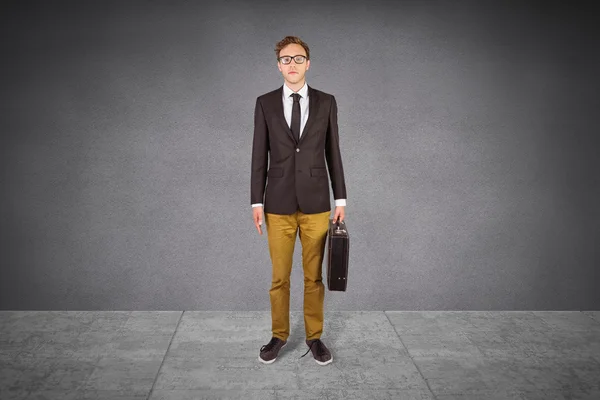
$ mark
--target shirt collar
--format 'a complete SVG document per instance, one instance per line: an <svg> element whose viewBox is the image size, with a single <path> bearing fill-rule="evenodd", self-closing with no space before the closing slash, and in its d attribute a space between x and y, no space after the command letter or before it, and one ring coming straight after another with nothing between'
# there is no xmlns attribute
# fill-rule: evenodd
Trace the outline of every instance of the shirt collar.
<svg viewBox="0 0 600 400"><path fill-rule="evenodd" d="M294 91L292 91L284 82L283 87L283 91L284 99L288 99ZM307 82L305 80L305 83L301 89L296 93L299 93L302 97L302 98L306 99L308 90Z"/></svg>

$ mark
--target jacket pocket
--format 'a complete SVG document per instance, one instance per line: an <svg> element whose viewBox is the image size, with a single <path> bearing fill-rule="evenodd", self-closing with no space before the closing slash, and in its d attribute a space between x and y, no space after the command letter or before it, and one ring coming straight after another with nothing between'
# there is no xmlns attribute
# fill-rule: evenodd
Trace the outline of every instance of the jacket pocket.
<svg viewBox="0 0 600 400"><path fill-rule="evenodd" d="M267 176L270 177L283 177L283 168L279 168L275 167L276 168L269 168Z"/></svg>
<svg viewBox="0 0 600 400"><path fill-rule="evenodd" d="M314 176L316 177L327 176L327 173L326 168L322 167L318 168L311 168L310 171L311 177Z"/></svg>

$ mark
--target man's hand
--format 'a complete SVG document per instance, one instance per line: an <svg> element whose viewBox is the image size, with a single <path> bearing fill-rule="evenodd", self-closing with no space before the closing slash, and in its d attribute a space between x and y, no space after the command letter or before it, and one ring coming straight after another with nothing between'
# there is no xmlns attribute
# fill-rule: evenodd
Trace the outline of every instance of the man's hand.
<svg viewBox="0 0 600 400"><path fill-rule="evenodd" d="M260 235L263 235L261 226L263 217L263 207L258 206L260 207L253 207L253 217L255 225Z"/></svg>
<svg viewBox="0 0 600 400"><path fill-rule="evenodd" d="M333 219L333 223L336 223L338 219L338 217L340 222L344 220L345 206L337 206L336 205Z"/></svg>

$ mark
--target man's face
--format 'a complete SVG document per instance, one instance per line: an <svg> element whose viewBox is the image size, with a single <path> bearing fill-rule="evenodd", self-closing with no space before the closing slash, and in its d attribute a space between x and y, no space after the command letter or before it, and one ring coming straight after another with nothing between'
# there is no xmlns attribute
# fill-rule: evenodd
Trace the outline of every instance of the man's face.
<svg viewBox="0 0 600 400"><path fill-rule="evenodd" d="M302 81L305 76L305 72L309 69L310 61L306 59L302 64L297 64L293 58L290 63L286 65L279 61L278 62L278 68L282 73L285 80L291 84L294 84ZM293 43L284 47L279 54L280 57L302 55L306 57L307 54L302 46L298 44Z"/></svg>

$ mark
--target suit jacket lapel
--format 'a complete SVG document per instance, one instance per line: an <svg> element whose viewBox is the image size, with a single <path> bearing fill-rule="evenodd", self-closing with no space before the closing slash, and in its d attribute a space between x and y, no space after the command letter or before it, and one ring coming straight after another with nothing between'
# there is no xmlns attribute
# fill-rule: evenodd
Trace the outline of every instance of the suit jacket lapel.
<svg viewBox="0 0 600 400"><path fill-rule="evenodd" d="M300 137L300 143L303 139L310 131L311 125L316 118L317 110L318 112L319 101L318 97L315 91L312 87L308 86L309 106L309 116L304 128ZM295 140L293 134L285 119L283 108L283 84L276 93L278 95L275 103L276 113L287 134L295 144Z"/></svg>
<svg viewBox="0 0 600 400"><path fill-rule="evenodd" d="M300 141L301 143L305 136L311 132L310 129L316 117L318 111L319 103L319 99L316 91L311 88L313 87L308 86L309 106L309 113L307 121L300 137Z"/></svg>

